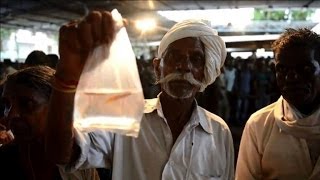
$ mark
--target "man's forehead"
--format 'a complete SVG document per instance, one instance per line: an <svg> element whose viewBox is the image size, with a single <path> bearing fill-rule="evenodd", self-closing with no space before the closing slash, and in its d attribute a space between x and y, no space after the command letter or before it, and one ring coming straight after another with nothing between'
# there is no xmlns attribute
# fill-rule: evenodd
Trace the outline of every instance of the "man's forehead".
<svg viewBox="0 0 320 180"><path fill-rule="evenodd" d="M170 51L178 51L182 49L186 49L189 48L191 50L199 51L204 50L204 46L200 38L196 37L188 37L180 39L179 39L169 44L166 50L167 52Z"/></svg>

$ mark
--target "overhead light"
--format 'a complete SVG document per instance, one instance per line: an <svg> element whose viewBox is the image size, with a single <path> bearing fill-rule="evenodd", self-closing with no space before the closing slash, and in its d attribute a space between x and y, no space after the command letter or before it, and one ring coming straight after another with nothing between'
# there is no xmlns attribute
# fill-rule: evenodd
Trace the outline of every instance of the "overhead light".
<svg viewBox="0 0 320 180"><path fill-rule="evenodd" d="M144 19L142 20L137 20L135 24L137 29L141 30L143 32L149 31L153 30L156 26L156 23L154 19Z"/></svg>
<svg viewBox="0 0 320 180"><path fill-rule="evenodd" d="M150 9L154 9L154 2L152 0L148 0L148 2Z"/></svg>
<svg viewBox="0 0 320 180"><path fill-rule="evenodd" d="M241 8L237 9L217 9L195 10L186 10L164 11L157 11L157 13L166 18L172 21L179 22L180 22L187 19L197 19L206 20L210 21L212 26L223 25L228 25L229 23L238 27L242 27L250 23L252 18L253 18L254 12L254 8Z"/></svg>

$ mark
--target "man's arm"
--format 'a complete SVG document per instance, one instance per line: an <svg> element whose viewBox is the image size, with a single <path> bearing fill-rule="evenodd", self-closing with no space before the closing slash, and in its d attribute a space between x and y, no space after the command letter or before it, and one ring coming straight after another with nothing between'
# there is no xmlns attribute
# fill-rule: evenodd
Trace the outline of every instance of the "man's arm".
<svg viewBox="0 0 320 180"><path fill-rule="evenodd" d="M248 121L243 132L240 145L237 163L236 172L236 180L250 180L261 179L261 156L258 150L258 146L257 137L255 131L258 130L254 128L254 124L253 124Z"/></svg>
<svg viewBox="0 0 320 180"><path fill-rule="evenodd" d="M70 162L72 155L75 159L79 156L79 152L74 151L76 148L76 144L74 143L73 126L73 111L74 97L74 93L66 93L60 92L56 90L53 90L51 98L47 120L47 124L46 147L46 152L51 160L58 164L66 164Z"/></svg>
<svg viewBox="0 0 320 180"><path fill-rule="evenodd" d="M114 39L115 31L114 23L111 14L108 12L95 12L91 12L91 13L81 21L73 21L68 24L61 27L59 35L59 51L60 57L55 76L52 82L53 91L51 97L47 119L46 140L46 153L49 158L56 163L61 164L67 164L76 160L80 154L79 148L76 144L75 141L73 125L73 111L75 91L78 82L85 63L90 53L98 46L103 44L109 46Z"/></svg>
<svg viewBox="0 0 320 180"><path fill-rule="evenodd" d="M227 157L226 162L227 163L226 166L225 171L222 177L224 177L221 179L232 180L234 179L234 149L232 135L230 130L228 128L228 132L227 130L225 136L226 137L225 139L226 153L227 153L226 156Z"/></svg>

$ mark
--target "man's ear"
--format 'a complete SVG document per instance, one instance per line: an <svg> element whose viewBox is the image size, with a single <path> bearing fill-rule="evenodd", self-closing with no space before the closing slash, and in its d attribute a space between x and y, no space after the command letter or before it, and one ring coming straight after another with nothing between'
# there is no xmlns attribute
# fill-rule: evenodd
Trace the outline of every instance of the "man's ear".
<svg viewBox="0 0 320 180"><path fill-rule="evenodd" d="M153 61L154 72L155 72L157 82L160 78L161 74L160 63L161 59L157 58L154 58Z"/></svg>

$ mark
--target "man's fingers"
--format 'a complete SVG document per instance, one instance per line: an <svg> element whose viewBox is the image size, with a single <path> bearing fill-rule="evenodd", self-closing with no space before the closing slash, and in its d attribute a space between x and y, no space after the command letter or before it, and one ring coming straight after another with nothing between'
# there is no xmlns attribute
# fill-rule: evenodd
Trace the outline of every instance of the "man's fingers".
<svg viewBox="0 0 320 180"><path fill-rule="evenodd" d="M78 25L77 29L78 37L79 41L81 45L81 51L90 51L93 46L93 40L91 26L88 22L84 21L81 21Z"/></svg>
<svg viewBox="0 0 320 180"><path fill-rule="evenodd" d="M0 131L0 144L6 144L12 141L14 139L9 135L8 135L6 131Z"/></svg>
<svg viewBox="0 0 320 180"><path fill-rule="evenodd" d="M60 48L68 48L68 50L73 50L75 51L80 49L80 43L78 39L77 32L77 24L69 24L61 27L59 33L59 44Z"/></svg>
<svg viewBox="0 0 320 180"><path fill-rule="evenodd" d="M102 14L102 38L103 42L109 44L113 41L115 34L115 23L110 12L104 11L100 14Z"/></svg>
<svg viewBox="0 0 320 180"><path fill-rule="evenodd" d="M86 18L86 22L88 22L91 26L91 31L93 39L94 45L98 45L101 43L102 31L101 33L102 29L101 27L102 25L102 17L101 13L97 11L92 11Z"/></svg>
<svg viewBox="0 0 320 180"><path fill-rule="evenodd" d="M6 126L5 126L1 124L0 125L0 131L5 130L6 130Z"/></svg>
<svg viewBox="0 0 320 180"><path fill-rule="evenodd" d="M76 25L80 23L81 19L77 19L76 20L72 20L66 24L68 25L66 26L71 26Z"/></svg>
<svg viewBox="0 0 320 180"><path fill-rule="evenodd" d="M59 45L61 47L72 50L76 52L81 52L86 53L92 50L92 48L101 44L106 44L110 45L114 39L115 33L115 23L110 12L104 11L101 12L93 11L83 20L81 21L78 20L72 21L65 25L60 28Z"/></svg>

